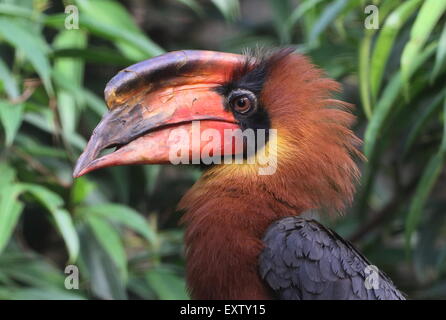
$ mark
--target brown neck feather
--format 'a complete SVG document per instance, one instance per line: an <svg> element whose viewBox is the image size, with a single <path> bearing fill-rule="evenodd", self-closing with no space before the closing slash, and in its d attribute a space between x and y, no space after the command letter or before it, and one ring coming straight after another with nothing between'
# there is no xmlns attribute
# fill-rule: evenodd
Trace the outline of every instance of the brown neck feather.
<svg viewBox="0 0 446 320"><path fill-rule="evenodd" d="M293 206L283 201L276 201L274 195L265 190L254 189L248 190L233 181L220 181L217 185L205 179L199 181L181 201L180 207L188 209L181 222L187 225L185 238L187 265L187 280L192 297L196 299L269 299L269 294L259 278L257 268L257 257L263 247L261 240L266 228L274 221L283 216L298 215L302 209Z"/></svg>

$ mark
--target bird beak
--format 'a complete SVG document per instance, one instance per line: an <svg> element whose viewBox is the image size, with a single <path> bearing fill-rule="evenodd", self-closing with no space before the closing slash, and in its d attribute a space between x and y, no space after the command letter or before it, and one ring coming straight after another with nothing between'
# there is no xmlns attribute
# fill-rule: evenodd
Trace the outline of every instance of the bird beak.
<svg viewBox="0 0 446 320"><path fill-rule="evenodd" d="M179 51L165 54L133 65L119 72L107 85L105 91L105 98L109 109L95 129L84 151L77 162L73 176L78 177L97 169L111 166L135 164L152 164L171 163L172 150L185 150L189 157L200 154L204 147L216 150L219 155L238 152L227 145L232 142L224 138L225 129L239 129L237 122L230 111L225 110L223 97L215 89L228 80L234 68L244 62L241 55L206 51ZM208 129L218 130L221 141L204 139L201 133ZM114 152L99 156L104 149L117 147ZM199 133L194 132L194 121L199 121ZM176 133L180 132L184 137L179 139Z"/></svg>

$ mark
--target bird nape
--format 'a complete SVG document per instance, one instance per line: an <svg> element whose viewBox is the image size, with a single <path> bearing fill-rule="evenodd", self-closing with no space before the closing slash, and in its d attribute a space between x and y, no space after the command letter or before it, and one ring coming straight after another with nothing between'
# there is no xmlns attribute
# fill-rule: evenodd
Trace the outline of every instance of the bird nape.
<svg viewBox="0 0 446 320"><path fill-rule="evenodd" d="M139 63L122 70L107 84L105 98L110 111L105 115L94 131L74 170L75 178L102 167L136 164L182 163L205 164L205 169L202 176L180 201L179 208L185 212L181 222L186 228L185 239L188 288L192 298L199 299L405 299L388 277L376 268L349 243L316 221L299 217L306 211L318 209L331 213L341 212L352 200L359 171L353 158L363 158L357 148L360 142L350 128L354 118L349 104L332 98L332 94L340 89L340 84L328 78L305 57L287 48L242 55L207 51L180 51L168 53ZM100 156L101 150L117 147L112 153Z"/></svg>

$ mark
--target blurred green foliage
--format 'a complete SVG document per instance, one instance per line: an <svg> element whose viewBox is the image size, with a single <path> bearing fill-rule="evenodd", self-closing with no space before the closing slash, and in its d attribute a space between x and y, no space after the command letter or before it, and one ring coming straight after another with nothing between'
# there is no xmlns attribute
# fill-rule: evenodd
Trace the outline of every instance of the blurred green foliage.
<svg viewBox="0 0 446 320"><path fill-rule="evenodd" d="M362 165L363 176L354 205L345 217L324 221L346 237L352 239L375 264L391 275L395 283L412 298L446 298L446 188L444 168L446 152L446 2L434 0L381 1L349 0L264 0L183 0L155 1L75 0L71 1L27 0L0 0L0 122L2 126L0 150L0 299L186 299L181 228L177 224L180 215L175 211L176 202L200 175L196 168L164 166L117 167L98 171L76 180L71 179L73 164L86 144L86 140L106 109L102 97L102 91L107 81L121 68L168 51L187 48L240 52L243 48L257 46L291 46L312 57L313 61L344 85L343 99L357 105L358 122L355 130L364 140L364 151L369 161ZM67 264L76 264L80 271L80 290L66 290L64 269ZM364 28L365 7L370 4L379 6L379 29ZM78 8L80 29L65 29L65 22L70 13L65 13L65 7L72 4Z"/></svg>

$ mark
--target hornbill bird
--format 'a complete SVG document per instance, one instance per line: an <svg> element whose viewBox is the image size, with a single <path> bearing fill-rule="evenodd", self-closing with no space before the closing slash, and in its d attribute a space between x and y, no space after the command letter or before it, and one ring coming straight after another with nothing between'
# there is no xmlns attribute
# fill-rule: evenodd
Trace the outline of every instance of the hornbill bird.
<svg viewBox="0 0 446 320"><path fill-rule="evenodd" d="M341 88L338 83L328 78L304 56L287 49L241 54L189 50L171 52L133 65L119 72L105 87L105 97L109 110L95 129L85 150L78 160L74 172L75 178L97 169L116 165L172 163L172 153L205 167L202 176L180 201L179 208L185 212L181 222L185 225L186 273L189 292L193 299L405 299L388 277L376 268L347 241L315 220L301 217L303 213L313 210L340 212L351 202L359 172L353 158L362 156L358 149L360 141L350 129L354 120L350 105L331 96ZM243 133L249 130L255 133L254 148L247 151L248 138L243 134L241 145L236 145L234 137L224 136L228 131ZM274 168L269 175L259 169L265 168L265 162L250 160L261 152L272 156ZM100 156L103 149L117 147L113 152ZM241 154L237 161L205 161L234 158Z"/></svg>

